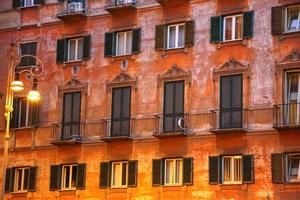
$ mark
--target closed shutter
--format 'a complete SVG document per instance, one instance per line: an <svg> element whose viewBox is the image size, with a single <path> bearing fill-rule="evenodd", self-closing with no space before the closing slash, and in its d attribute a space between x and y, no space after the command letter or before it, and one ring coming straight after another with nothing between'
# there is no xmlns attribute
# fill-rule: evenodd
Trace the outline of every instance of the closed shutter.
<svg viewBox="0 0 300 200"><path fill-rule="evenodd" d="M183 184L186 185L192 185L193 183L193 158L183 158Z"/></svg>
<svg viewBox="0 0 300 200"><path fill-rule="evenodd" d="M272 182L276 184L279 184L284 182L284 154L280 153L273 153L275 154L271 154L271 160L272 178Z"/></svg>
<svg viewBox="0 0 300 200"><path fill-rule="evenodd" d="M91 35L87 35L89 36L85 36L83 39L83 60L86 60L90 58L91 50Z"/></svg>
<svg viewBox="0 0 300 200"><path fill-rule="evenodd" d="M62 62L67 61L68 49L68 40L66 39L61 39L57 40L57 42L56 59L57 63L64 63Z"/></svg>
<svg viewBox="0 0 300 200"><path fill-rule="evenodd" d="M51 165L50 170L50 191L54 191L62 189L61 188L61 172L62 170L61 165Z"/></svg>
<svg viewBox="0 0 300 200"><path fill-rule="evenodd" d="M21 0L13 0L13 8L17 8L21 7Z"/></svg>
<svg viewBox="0 0 300 200"><path fill-rule="evenodd" d="M99 183L100 188L105 188L110 187L110 179L109 181L110 177L109 162L101 162L100 165L100 185Z"/></svg>
<svg viewBox="0 0 300 200"><path fill-rule="evenodd" d="M113 32L109 32L105 33L105 45L104 56L107 57L115 55L115 33Z"/></svg>
<svg viewBox="0 0 300 200"><path fill-rule="evenodd" d="M77 179L77 189L82 190L86 189L85 188L86 176L86 163L80 163L82 164L78 164Z"/></svg>
<svg viewBox="0 0 300 200"><path fill-rule="evenodd" d="M222 41L222 17L220 16L214 16L212 17L211 18L211 34L210 32L211 37L210 41L213 42L218 42Z"/></svg>
<svg viewBox="0 0 300 200"><path fill-rule="evenodd" d="M155 35L155 50L163 50L165 49L166 31L166 26L164 25L158 25L156 26Z"/></svg>
<svg viewBox="0 0 300 200"><path fill-rule="evenodd" d="M44 4L45 2L45 0L34 0L34 3L35 5L40 4Z"/></svg>
<svg viewBox="0 0 300 200"><path fill-rule="evenodd" d="M31 55L36 56L37 43L35 42L31 43L21 44L20 46L21 50L21 54L24 55ZM19 65L20 67L25 66L31 66L36 65L36 59L33 57L27 56L25 56L21 58L20 65Z"/></svg>
<svg viewBox="0 0 300 200"><path fill-rule="evenodd" d="M220 167L221 160L220 162L220 157L218 156L210 156L209 159L209 184L219 184L221 179L221 176L219 172L222 171L218 168Z"/></svg>
<svg viewBox="0 0 300 200"><path fill-rule="evenodd" d="M278 35L282 34L284 26L282 25L284 24L283 21L283 7L281 6L277 6L279 7L272 7L272 20L271 18L272 26L272 34L274 35Z"/></svg>
<svg viewBox="0 0 300 200"><path fill-rule="evenodd" d="M141 40L141 30L139 27L138 29L134 29L132 32L133 36L132 37L132 53L135 54L136 54L140 52Z"/></svg>
<svg viewBox="0 0 300 200"><path fill-rule="evenodd" d="M135 187L137 186L137 182L138 168L138 161L129 161L128 164L128 186L131 187Z"/></svg>
<svg viewBox="0 0 300 200"><path fill-rule="evenodd" d="M37 172L37 168L36 166L34 167L30 167L29 172L29 178L28 191L31 191L32 192L36 191L36 182Z"/></svg>
<svg viewBox="0 0 300 200"><path fill-rule="evenodd" d="M157 186L163 185L163 168L164 162L163 164L163 159L153 159L152 162L152 184L154 187Z"/></svg>
<svg viewBox="0 0 300 200"><path fill-rule="evenodd" d="M11 180L13 180L12 178L12 174L14 169L12 168L7 168L6 171L5 187L5 192L10 192L10 190Z"/></svg>
<svg viewBox="0 0 300 200"><path fill-rule="evenodd" d="M13 103L13 112L11 113L12 117L11 115L10 126L13 128L17 128L19 123L19 112L20 98L14 98Z"/></svg>
<svg viewBox="0 0 300 200"><path fill-rule="evenodd" d="M194 45L194 21L192 20L185 23L185 47L190 47Z"/></svg>
<svg viewBox="0 0 300 200"><path fill-rule="evenodd" d="M254 16L254 12L252 11L248 11L250 12L245 12L243 15L243 38L249 38L253 37L253 32Z"/></svg>
<svg viewBox="0 0 300 200"><path fill-rule="evenodd" d="M30 107L29 111L32 113L30 113L31 119L31 121L29 125L38 125L39 119L39 104L35 102L30 102Z"/></svg>
<svg viewBox="0 0 300 200"><path fill-rule="evenodd" d="M253 183L254 181L254 156L252 155L244 155L243 158L243 163L242 161L243 169L243 183Z"/></svg>

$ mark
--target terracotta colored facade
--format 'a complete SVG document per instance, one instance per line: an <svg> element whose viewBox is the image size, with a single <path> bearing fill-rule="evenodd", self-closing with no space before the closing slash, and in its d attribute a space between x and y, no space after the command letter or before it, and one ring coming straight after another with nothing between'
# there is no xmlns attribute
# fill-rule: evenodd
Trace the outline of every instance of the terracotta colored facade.
<svg viewBox="0 0 300 200"><path fill-rule="evenodd" d="M4 113L7 67L10 61L11 51L11 43L37 41L37 55L45 65L45 72L38 80L38 88L42 97L39 108L39 123L37 127L31 127L12 129L10 146L8 167L31 166L38 166L35 192L6 194L6 199L102 199L119 200L123 199L140 200L185 200L189 199L252 200L296 200L300 199L300 184L272 183L271 153L300 152L300 140L299 129L278 130L274 128L274 105L283 103L284 97L285 70L300 68L300 44L300 33L271 35L271 9L276 6L297 3L297 0L178 0L176 4L170 1L138 0L137 8L127 9L123 8L107 11L108 1L87 0L88 16L74 21L63 21L57 18L57 14L64 10L64 4L55 0L46 0L46 4L28 8L12 9L12 1L0 0L0 92L4 94L0 99L0 113ZM243 74L243 105L245 116L244 121L246 132L241 131L230 133L214 132L217 116L212 110L219 110L220 75ZM163 113L163 83L172 80L184 80L184 112L188 114L188 136L170 137L156 137L159 121L156 116ZM254 154L254 183L235 185L209 184L209 156L234 154ZM253 37L239 41L223 43L210 43L210 20L212 16L237 13L246 11L254 11ZM193 185L170 187L164 186L152 187L152 159L167 157L193 157ZM131 130L131 140L102 140L108 133L108 123L102 121L111 117L112 87L131 86L131 116L134 120ZM64 92L81 91L81 120L84 124L83 140L82 144L67 144L56 142L60 130L53 124L62 122L62 102ZM112 160L138 160L138 172L137 187L117 189L99 189L100 162ZM194 19L194 44L189 47L173 50L155 50L155 25L188 21ZM84 190L64 191L49 191L50 165L66 163L86 163L86 182ZM134 29L141 28L140 52L129 56L104 57L104 36L106 32ZM74 63L56 63L57 39L81 36L91 34L91 46L90 59ZM0 135L2 139L5 123L4 116L0 115ZM123 59L129 62L126 70L119 69ZM72 77L72 70L74 66L79 66L79 73ZM23 73L21 79L26 80L26 86L30 89L30 82Z"/></svg>

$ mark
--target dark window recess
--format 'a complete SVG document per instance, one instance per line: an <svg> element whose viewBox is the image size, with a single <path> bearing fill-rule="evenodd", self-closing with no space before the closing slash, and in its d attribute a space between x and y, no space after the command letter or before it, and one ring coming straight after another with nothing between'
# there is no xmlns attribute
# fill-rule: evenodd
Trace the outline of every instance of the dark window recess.
<svg viewBox="0 0 300 200"><path fill-rule="evenodd" d="M21 59L21 63L20 61L19 67L33 66L36 65L36 60L34 57L26 56L23 55L29 55L36 56L37 44L38 43L34 42L32 43L28 43L22 44L20 45L21 51L21 55L25 57L22 57Z"/></svg>
<svg viewBox="0 0 300 200"><path fill-rule="evenodd" d="M179 119L184 117L184 81L176 81L174 82L166 82L164 85L164 99L163 120L163 132L173 132L182 131L178 125L178 121Z"/></svg>
<svg viewBox="0 0 300 200"><path fill-rule="evenodd" d="M272 178L272 182L276 184L279 184L284 182L284 154L280 153L273 153L275 154L271 154L271 162Z"/></svg>
<svg viewBox="0 0 300 200"><path fill-rule="evenodd" d="M67 140L72 138L72 136L80 136L80 125L81 105L81 92L74 92L70 93L66 93L64 94L63 107L63 115L62 128L62 132L61 139L63 140Z"/></svg>
<svg viewBox="0 0 300 200"><path fill-rule="evenodd" d="M272 11L271 18L271 24L272 26L271 31L273 35L278 35L282 34L284 27L283 18L284 20L283 13L283 7L281 6L277 6L279 7L272 7L271 13Z"/></svg>
<svg viewBox="0 0 300 200"><path fill-rule="evenodd" d="M120 88L113 88L112 95L112 107L111 128L111 137L124 136L130 136L130 125L131 97L131 87L122 87Z"/></svg>
<svg viewBox="0 0 300 200"><path fill-rule="evenodd" d="M233 75L231 76L222 76L220 80L220 129L237 128L242 128L243 117L242 106L242 75Z"/></svg>

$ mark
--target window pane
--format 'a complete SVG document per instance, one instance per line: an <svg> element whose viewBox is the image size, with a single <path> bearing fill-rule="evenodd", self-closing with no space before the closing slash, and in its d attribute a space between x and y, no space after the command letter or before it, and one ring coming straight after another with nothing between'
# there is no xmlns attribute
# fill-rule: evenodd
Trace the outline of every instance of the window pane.
<svg viewBox="0 0 300 200"><path fill-rule="evenodd" d="M173 172L173 161L171 160L167 160L166 163L166 176L165 181L166 179L166 184L171 184L173 182L172 179L174 173Z"/></svg>
<svg viewBox="0 0 300 200"><path fill-rule="evenodd" d="M178 36L178 47L183 47L184 46L185 38L185 34L184 36L185 32L185 26L184 25L180 25L179 27Z"/></svg>
<svg viewBox="0 0 300 200"><path fill-rule="evenodd" d="M230 18L225 18L225 41L230 40L232 40L232 17L228 17Z"/></svg>
<svg viewBox="0 0 300 200"><path fill-rule="evenodd" d="M28 169L24 169L24 176L23 189L21 190L27 190L28 188L28 183L29 173L29 169L27 168Z"/></svg>
<svg viewBox="0 0 300 200"><path fill-rule="evenodd" d="M233 171L234 169L234 174L233 181L240 182L242 177L241 175L242 171L241 172L242 165L241 167L242 161L241 163L241 158L234 158L234 167Z"/></svg>
<svg viewBox="0 0 300 200"><path fill-rule="evenodd" d="M83 39L79 39L78 42L78 47L77 60L82 60L83 54Z"/></svg>
<svg viewBox="0 0 300 200"><path fill-rule="evenodd" d="M176 163L175 170L176 168L175 179L175 183L177 184L181 183L182 177L182 160L177 160Z"/></svg>
<svg viewBox="0 0 300 200"><path fill-rule="evenodd" d="M75 53L76 49L75 51L76 47L76 40L69 40L69 59L68 60L70 61L75 60L76 56L75 58Z"/></svg>
<svg viewBox="0 0 300 200"><path fill-rule="evenodd" d="M169 42L168 47L170 48L174 48L176 47L175 43L176 31L176 26L173 26L169 27Z"/></svg>
<svg viewBox="0 0 300 200"><path fill-rule="evenodd" d="M22 169L17 169L17 175L16 173L17 181L17 190L21 190L22 180Z"/></svg>
<svg viewBox="0 0 300 200"><path fill-rule="evenodd" d="M126 54L131 54L132 52L132 32L127 32L126 45Z"/></svg>
<svg viewBox="0 0 300 200"><path fill-rule="evenodd" d="M120 186L121 184L121 164L119 163L113 163L113 181L112 185L115 186Z"/></svg>
<svg viewBox="0 0 300 200"><path fill-rule="evenodd" d="M287 28L289 31L294 30L300 29L299 28L299 14L300 8L298 5L297 7L293 7L287 8L287 23L288 27Z"/></svg>
<svg viewBox="0 0 300 200"><path fill-rule="evenodd" d="M119 55L123 55L125 52L125 48L124 44L125 38L125 33L118 33L117 36L117 53L115 54Z"/></svg>
<svg viewBox="0 0 300 200"><path fill-rule="evenodd" d="M23 5L24 7L28 6L32 6L33 4L33 0L23 0Z"/></svg>
<svg viewBox="0 0 300 200"><path fill-rule="evenodd" d="M243 18L242 16L238 16L236 17L235 32L235 39L241 39L242 37L242 26Z"/></svg>
<svg viewBox="0 0 300 200"><path fill-rule="evenodd" d="M64 183L64 188L69 188L70 187L69 183L70 179L70 166L65 166L64 169L64 173L65 177L64 175L64 181L63 179Z"/></svg>
<svg viewBox="0 0 300 200"><path fill-rule="evenodd" d="M300 155L289 155L288 158L288 180L293 181L298 180L296 181L300 181L300 174L299 170L300 160Z"/></svg>
<svg viewBox="0 0 300 200"><path fill-rule="evenodd" d="M74 188L76 187L77 173L77 167L78 169L77 165L73 165L72 170L72 174L71 187Z"/></svg>
<svg viewBox="0 0 300 200"><path fill-rule="evenodd" d="M230 157L225 157L224 159L223 157L224 165L224 176L223 181L226 182L231 181L231 161Z"/></svg>

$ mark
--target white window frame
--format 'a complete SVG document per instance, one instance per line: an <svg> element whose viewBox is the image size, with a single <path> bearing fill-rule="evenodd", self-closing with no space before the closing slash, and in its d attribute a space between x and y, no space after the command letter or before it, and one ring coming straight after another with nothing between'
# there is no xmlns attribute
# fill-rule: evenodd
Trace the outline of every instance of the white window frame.
<svg viewBox="0 0 300 200"><path fill-rule="evenodd" d="M131 47L131 52L127 53L126 50L127 52L127 41L128 33L131 33L131 43L133 40L133 31L124 31L122 32L117 32L116 35L116 56L118 56L131 55L132 53L132 44ZM123 41L124 48L124 52L118 52L119 42L119 35L122 35L120 34L124 34L124 43Z"/></svg>
<svg viewBox="0 0 300 200"><path fill-rule="evenodd" d="M121 161L119 162L112 162L111 171L111 188L127 188L128 186L128 173L129 171L128 167L129 169L128 161ZM126 176L126 185L122 185L123 169L123 164L126 164L127 165ZM121 166L120 170L121 171L117 173L119 174L115 174L114 167L114 165L116 165L119 164ZM117 178L121 184L121 185L112 184L114 183L113 179L114 181L115 176L119 176Z"/></svg>
<svg viewBox="0 0 300 200"><path fill-rule="evenodd" d="M243 15L241 14L236 14L238 15L233 15L225 16L223 19L223 42L227 42L234 41L242 40L243 38ZM232 30L231 35L232 33L232 38L230 40L226 40L226 19L229 19L227 18L232 18ZM242 25L241 34L241 38L235 38L236 28L236 18L238 17L242 17L242 22L241 27Z"/></svg>
<svg viewBox="0 0 300 200"><path fill-rule="evenodd" d="M83 59L78 59L78 46L79 40L82 40L82 46L83 44L84 46L83 41L84 43L83 38L75 38L73 39L69 39L68 42L68 62L82 61L81 60ZM74 60L70 60L70 50L71 46L70 48L71 44L70 46L71 41L76 41L75 46L75 58ZM81 53L83 54L83 52ZM83 55L81 56L83 57ZM84 52L84 49L83 50Z"/></svg>
<svg viewBox="0 0 300 200"><path fill-rule="evenodd" d="M76 186L74 187L72 187L72 175L73 167L75 167L76 165L77 169L77 174L78 172L78 164L70 164L66 165L63 165L61 171L62 169L61 184L61 190L76 190ZM64 170L66 167L70 167L69 185L69 187L66 187L65 184L66 175L66 171ZM77 183L77 178L78 178L76 174L76 181Z"/></svg>
<svg viewBox="0 0 300 200"><path fill-rule="evenodd" d="M168 25L167 28L167 49L171 49L184 48L185 46L185 44L184 44L181 46L179 46L179 37L178 39L179 35L179 26L184 26L184 28L185 30L185 23L179 23L181 24L176 24ZM175 34L175 47L170 47L170 28L172 27L176 27ZM185 41L185 31L184 31L183 36L183 41Z"/></svg>
<svg viewBox="0 0 300 200"><path fill-rule="evenodd" d="M243 182L243 164L242 160L243 162L242 156L223 156L222 159L222 184L242 184ZM224 163L225 162L224 159L226 158L230 158L230 163L231 169L230 167L231 175L231 180L229 181L224 181L225 170ZM239 181L234 181L234 177L235 171L236 170L234 166L234 160L236 159L240 159L241 164L240 167L240 174L241 180Z"/></svg>
<svg viewBox="0 0 300 200"><path fill-rule="evenodd" d="M300 10L298 13L298 28L295 30L288 30L289 21L288 18L288 8L297 7L299 7L300 9L300 5L292 5L294 6L290 6L286 7L284 12L285 14L285 33L298 32L300 31Z"/></svg>
<svg viewBox="0 0 300 200"><path fill-rule="evenodd" d="M183 183L183 159L181 158L178 158L174 159L165 159L164 164L164 171L165 169L164 174L165 174L164 179L164 185L167 186L181 186ZM173 170L174 174L171 174L171 176L172 182L167 183L167 176L166 178L167 170L167 162L169 161L173 161ZM176 166L176 162L179 161L181 162L181 169L179 173L181 174L179 176L182 178L179 181L179 183L175 183Z"/></svg>
<svg viewBox="0 0 300 200"><path fill-rule="evenodd" d="M21 0L22 2L22 7L29 7L34 6L34 0ZM30 2L30 5L25 5L25 2Z"/></svg>
<svg viewBox="0 0 300 200"><path fill-rule="evenodd" d="M289 163L289 156L296 156L300 157L300 153L289 153L291 154L286 154L286 159L284 160L286 160L285 164L286 170L286 182L298 182L296 183L300 182L300 160L299 162L298 171L298 175L297 180L290 180L289 177L290 168Z"/></svg>
<svg viewBox="0 0 300 200"><path fill-rule="evenodd" d="M29 186L29 169L31 168L27 167L24 167L20 168L15 168L14 171L15 169L14 185L14 192L27 192L28 190L28 188L24 188L24 182L25 174L25 170L28 170L28 181L27 186ZM22 170L21 180L19 180L19 177L17 172L18 170ZM21 188L22 189L18 190L18 182L21 181Z"/></svg>
<svg viewBox="0 0 300 200"><path fill-rule="evenodd" d="M284 93L285 91L284 98L284 104L286 104L288 105L288 109L286 109L284 114L286 122L290 123L292 121L289 118L290 103L290 99L288 95L290 92L290 88L287 86L290 86L289 79L289 74L294 74L298 73L299 75L298 88L297 107L296 120L296 124L300 124L300 106L299 108L298 103L300 103L300 71L298 70L289 70L291 71L286 71L285 76L285 80Z"/></svg>

